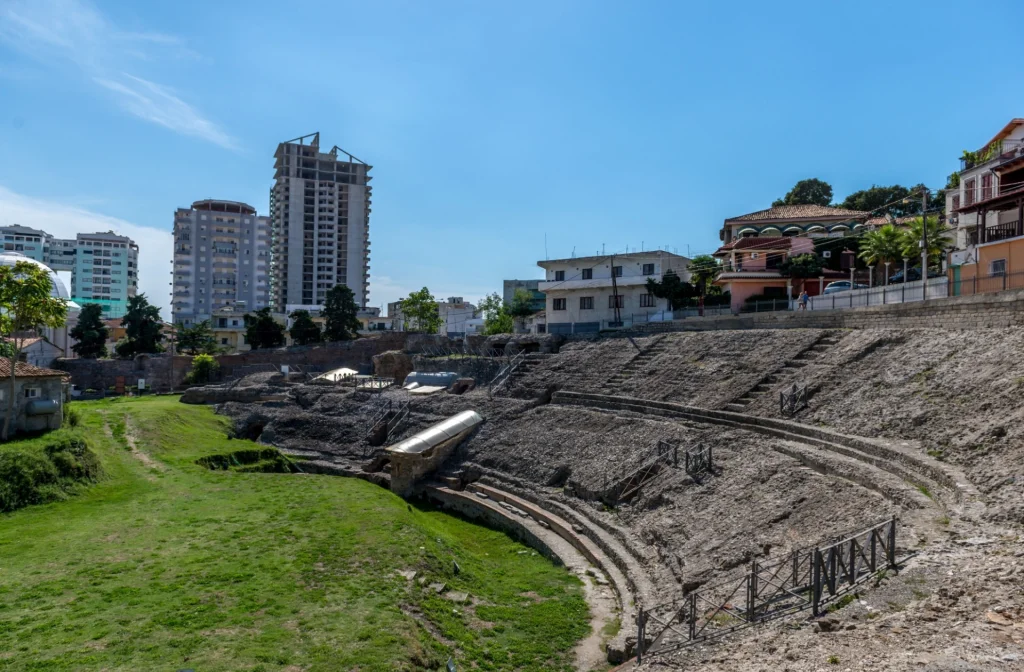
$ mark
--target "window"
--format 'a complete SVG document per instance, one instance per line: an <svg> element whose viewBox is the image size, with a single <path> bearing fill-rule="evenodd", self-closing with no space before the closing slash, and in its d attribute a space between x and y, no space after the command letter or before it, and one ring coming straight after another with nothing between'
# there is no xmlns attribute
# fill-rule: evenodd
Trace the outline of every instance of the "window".
<svg viewBox="0 0 1024 672"><path fill-rule="evenodd" d="M565 271L563 270L558 270L554 272L554 280L557 281L564 281L565 279Z"/></svg>
<svg viewBox="0 0 1024 672"><path fill-rule="evenodd" d="M990 275L995 276L1001 276L1006 274L1006 259L1001 259L997 260L990 261Z"/></svg>
<svg viewBox="0 0 1024 672"><path fill-rule="evenodd" d="M582 269L581 274L581 278L584 280L589 280L593 278L593 268L588 268L586 269Z"/></svg>
<svg viewBox="0 0 1024 672"><path fill-rule="evenodd" d="M552 300L552 309L555 311L566 311L566 298L557 298Z"/></svg>
<svg viewBox="0 0 1024 672"><path fill-rule="evenodd" d="M992 174L990 173L982 176L981 192L981 200L985 200L992 197Z"/></svg>
<svg viewBox="0 0 1024 672"><path fill-rule="evenodd" d="M608 307L611 309L616 308L624 308L624 295L609 295Z"/></svg>
<svg viewBox="0 0 1024 672"><path fill-rule="evenodd" d="M656 302L654 294L641 294L640 297L640 307L647 308L656 307Z"/></svg>
<svg viewBox="0 0 1024 672"><path fill-rule="evenodd" d="M613 266L612 269L612 273L613 277L622 277L623 271L623 267L621 266Z"/></svg>
<svg viewBox="0 0 1024 672"><path fill-rule="evenodd" d="M976 182L973 178L966 181L965 188L965 205L970 206L975 202L975 192Z"/></svg>
<svg viewBox="0 0 1024 672"><path fill-rule="evenodd" d="M38 398L40 395L40 388L24 388L24 394L25 398Z"/></svg>
<svg viewBox="0 0 1024 672"><path fill-rule="evenodd" d="M952 199L952 208L954 211L960 209L960 198L959 194L955 194Z"/></svg>
<svg viewBox="0 0 1024 672"><path fill-rule="evenodd" d="M580 310L588 310L593 309L593 297L580 297L579 304Z"/></svg>
<svg viewBox="0 0 1024 672"><path fill-rule="evenodd" d="M655 271L655 263L645 263L642 267L642 275L654 275Z"/></svg>
<svg viewBox="0 0 1024 672"><path fill-rule="evenodd" d="M228 343L228 338L224 337L222 337L221 340L221 344L223 345L227 345Z"/></svg>

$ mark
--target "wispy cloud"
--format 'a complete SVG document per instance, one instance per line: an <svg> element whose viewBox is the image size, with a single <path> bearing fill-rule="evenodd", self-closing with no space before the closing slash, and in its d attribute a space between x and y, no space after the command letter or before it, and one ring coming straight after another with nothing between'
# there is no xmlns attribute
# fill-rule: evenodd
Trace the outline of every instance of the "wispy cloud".
<svg viewBox="0 0 1024 672"><path fill-rule="evenodd" d="M139 246L139 291L146 294L149 301L160 308L162 317L170 320L170 289L169 285L170 269L169 260L173 258L173 237L169 231L139 225L117 218L98 213L73 205L25 196L0 185L0 225L20 224L39 229L58 237L73 238L76 233L110 231L131 237Z"/></svg>
<svg viewBox="0 0 1024 672"><path fill-rule="evenodd" d="M124 71L134 62L164 61L183 58L195 59L199 56L179 37L157 32L121 30L85 0L6 0L0 7L0 42L42 63L78 72L114 98L122 109L142 119L187 136L198 138L229 149L237 149L237 144L230 135L169 87Z"/></svg>
<svg viewBox="0 0 1024 672"><path fill-rule="evenodd" d="M186 103L168 88L141 78L124 73L120 82L98 77L93 80L101 86L118 94L120 103L124 109L138 117L173 130L181 134L200 138L229 149L236 149L234 140L213 123L203 117L190 105Z"/></svg>

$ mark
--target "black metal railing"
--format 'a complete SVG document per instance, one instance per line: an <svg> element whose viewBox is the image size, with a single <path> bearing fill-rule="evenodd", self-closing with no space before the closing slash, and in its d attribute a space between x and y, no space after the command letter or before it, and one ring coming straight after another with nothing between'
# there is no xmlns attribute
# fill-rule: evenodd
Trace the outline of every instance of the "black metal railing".
<svg viewBox="0 0 1024 672"><path fill-rule="evenodd" d="M734 631L806 610L818 617L825 603L849 591L878 572L897 567L896 550L896 517L834 542L828 542L813 549L795 551L779 562L770 564L753 561L744 576L728 578L713 584L705 585L678 598L647 608L637 609L637 663L651 656L666 654L700 642L716 639Z"/></svg>
<svg viewBox="0 0 1024 672"><path fill-rule="evenodd" d="M714 466L713 461L713 451L711 446L704 446L700 444L694 448L689 449L685 452L684 459L684 466L686 473L690 475L695 481L699 482L702 476L713 473Z"/></svg>
<svg viewBox="0 0 1024 672"><path fill-rule="evenodd" d="M503 384L507 382L515 371L524 360L526 355L525 351L521 351L510 359L506 365L492 378L488 385L488 396L492 397L495 391L499 390Z"/></svg>
<svg viewBox="0 0 1024 672"><path fill-rule="evenodd" d="M793 383L791 390L784 390L779 393L780 412L783 416L792 417L799 411L807 407L807 389L805 384Z"/></svg>

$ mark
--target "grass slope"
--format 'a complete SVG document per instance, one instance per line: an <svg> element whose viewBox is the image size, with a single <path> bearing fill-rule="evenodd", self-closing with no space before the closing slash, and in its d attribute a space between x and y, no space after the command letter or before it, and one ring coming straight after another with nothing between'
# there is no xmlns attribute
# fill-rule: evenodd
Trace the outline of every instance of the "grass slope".
<svg viewBox="0 0 1024 672"><path fill-rule="evenodd" d="M0 670L305 670L437 670L451 654L462 669L503 670L571 669L571 648L587 631L587 608L577 579L509 538L438 511L411 506L389 492L359 480L316 476L207 470L195 463L198 458L263 447L226 437L227 423L208 408L182 405L171 397L79 403L82 427L101 460L105 479L68 501L31 507L0 518ZM419 577L471 595L471 603L457 604L395 573L414 569ZM453 559L462 569L453 574Z"/></svg>

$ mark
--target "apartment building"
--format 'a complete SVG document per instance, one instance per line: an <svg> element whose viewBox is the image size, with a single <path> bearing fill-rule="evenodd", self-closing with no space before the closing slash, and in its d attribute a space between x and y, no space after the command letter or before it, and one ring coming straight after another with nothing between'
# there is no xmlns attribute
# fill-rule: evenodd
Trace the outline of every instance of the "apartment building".
<svg viewBox="0 0 1024 672"><path fill-rule="evenodd" d="M979 150L965 153L960 160L960 170L950 176L946 194L947 221L956 230L956 246L949 256L949 274L954 294L968 294L1020 286L1024 263L1024 118L1014 118Z"/></svg>
<svg viewBox="0 0 1024 672"><path fill-rule="evenodd" d="M50 242L53 237L43 231L15 224L10 226L0 227L0 236L3 240L3 251L8 252L16 252L36 261L47 263Z"/></svg>
<svg viewBox="0 0 1024 672"><path fill-rule="evenodd" d="M685 281L690 281L689 258L664 251L655 251L539 261L537 265L545 270L545 279L538 284L538 291L544 293L546 298L546 328L549 333L561 334L598 332L601 328L613 327L625 321L633 314L645 314L669 308L666 301L655 297L647 291L646 283L649 278L660 281L667 272L672 271Z"/></svg>
<svg viewBox="0 0 1024 672"><path fill-rule="evenodd" d="M270 218L258 215L254 207L241 202L205 199L193 203L190 208L177 208L174 217L174 241L172 322L186 326L212 319L215 314L224 309L257 310L269 305L271 301L269 282L270 251Z"/></svg>
<svg viewBox="0 0 1024 672"><path fill-rule="evenodd" d="M128 299L137 295L138 282L138 247L133 240L110 231L105 233L77 234L75 241L75 256L71 279L71 299L78 304L95 303L101 306L105 318L121 317L126 313Z"/></svg>
<svg viewBox="0 0 1024 672"><path fill-rule="evenodd" d="M319 132L280 144L275 153L275 183L270 193L271 245L270 287L272 304L277 311L289 313L296 309L314 310L323 305L328 291L336 284L345 284L352 290L357 306L367 306L369 290L369 218L371 210L371 166L336 146L326 152L320 151Z"/></svg>

